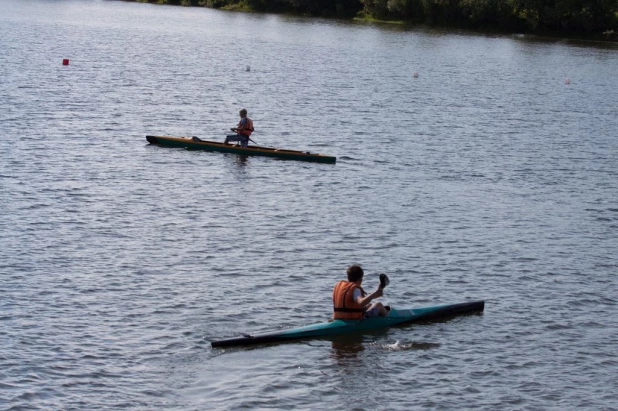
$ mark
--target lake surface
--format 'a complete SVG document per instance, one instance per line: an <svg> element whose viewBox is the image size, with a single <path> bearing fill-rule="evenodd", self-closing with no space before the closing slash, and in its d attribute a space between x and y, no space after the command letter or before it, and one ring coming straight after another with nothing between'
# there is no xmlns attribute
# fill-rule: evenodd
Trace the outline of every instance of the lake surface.
<svg viewBox="0 0 618 411"><path fill-rule="evenodd" d="M0 17L0 410L154 409L177 410L238 409L435 409L618 410L618 309L618 45L387 26L108 1L1 0ZM343 340L317 340L247 349L211 349L210 341L325 321L332 314L331 289L353 262L366 268L365 288L373 290L382 271L391 277L382 302L402 308L485 299L485 313L434 323L402 327ZM220 140L237 121L239 108L246 106L257 130L252 137L262 145L319 152L339 157L334 166L148 146L145 134L189 136Z"/></svg>

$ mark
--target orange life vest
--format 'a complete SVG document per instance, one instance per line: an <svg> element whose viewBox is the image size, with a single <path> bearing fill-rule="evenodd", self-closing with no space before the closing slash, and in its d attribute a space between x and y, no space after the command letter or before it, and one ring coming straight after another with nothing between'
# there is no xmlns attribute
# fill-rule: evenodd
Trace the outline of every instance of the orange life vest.
<svg viewBox="0 0 618 411"><path fill-rule="evenodd" d="M362 319L364 314L365 309L358 304L356 302L353 298L353 293L356 288L360 289L363 296L366 294L362 288L355 283L342 280L336 284L333 290L334 319Z"/></svg>
<svg viewBox="0 0 618 411"><path fill-rule="evenodd" d="M240 134L249 137L254 130L253 125L253 123L251 119L247 117L244 118L247 120L244 129L237 132ZM242 127L241 122L242 124L242 119L240 123L239 121L238 129Z"/></svg>

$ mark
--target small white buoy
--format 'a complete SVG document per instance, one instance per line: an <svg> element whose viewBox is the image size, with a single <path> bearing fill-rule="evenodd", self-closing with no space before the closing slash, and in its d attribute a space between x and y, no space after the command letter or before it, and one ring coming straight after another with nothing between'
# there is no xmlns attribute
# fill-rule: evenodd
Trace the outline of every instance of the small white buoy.
<svg viewBox="0 0 618 411"><path fill-rule="evenodd" d="M566 85L570 84L570 79L567 77L565 80L565 84L568 84Z"/></svg>
<svg viewBox="0 0 618 411"><path fill-rule="evenodd" d="M249 65L246 66L246 71L249 72L251 70Z"/></svg>
<svg viewBox="0 0 618 411"><path fill-rule="evenodd" d="M419 76L418 72L414 72L413 75L414 78L418 78Z"/></svg>

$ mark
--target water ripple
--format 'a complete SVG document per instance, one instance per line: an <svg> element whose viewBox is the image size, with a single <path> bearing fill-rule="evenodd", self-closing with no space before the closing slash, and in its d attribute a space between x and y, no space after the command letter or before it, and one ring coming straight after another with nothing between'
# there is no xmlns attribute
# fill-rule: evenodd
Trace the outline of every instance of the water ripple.
<svg viewBox="0 0 618 411"><path fill-rule="evenodd" d="M352 403L367 409L405 410L426 408L523 409L611 409L616 402L615 313L617 198L616 104L606 93L617 88L615 47L368 25L331 21L118 2L0 1L0 33L6 45L0 55L0 212L0 407L8 409L349 409ZM211 350L209 342L225 337L283 329L329 319L332 286L355 261L365 266L367 290L377 285L377 272L388 272L392 282L382 299L399 308L485 298L486 314L382 331L344 340L320 340L247 349ZM221 139L241 106L248 108L258 127L254 137L262 144L337 155L337 165L307 164L150 146L143 136L154 133ZM251 72L237 62L250 58ZM58 64L70 56L70 67ZM575 80L565 88L565 75Z"/></svg>

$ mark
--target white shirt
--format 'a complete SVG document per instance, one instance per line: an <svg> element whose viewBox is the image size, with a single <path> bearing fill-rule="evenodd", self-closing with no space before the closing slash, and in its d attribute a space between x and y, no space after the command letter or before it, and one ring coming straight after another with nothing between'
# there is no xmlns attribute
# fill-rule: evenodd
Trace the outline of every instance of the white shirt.
<svg viewBox="0 0 618 411"><path fill-rule="evenodd" d="M356 302L359 297L362 297L362 294L360 289L359 288L355 288L353 292L353 300Z"/></svg>

